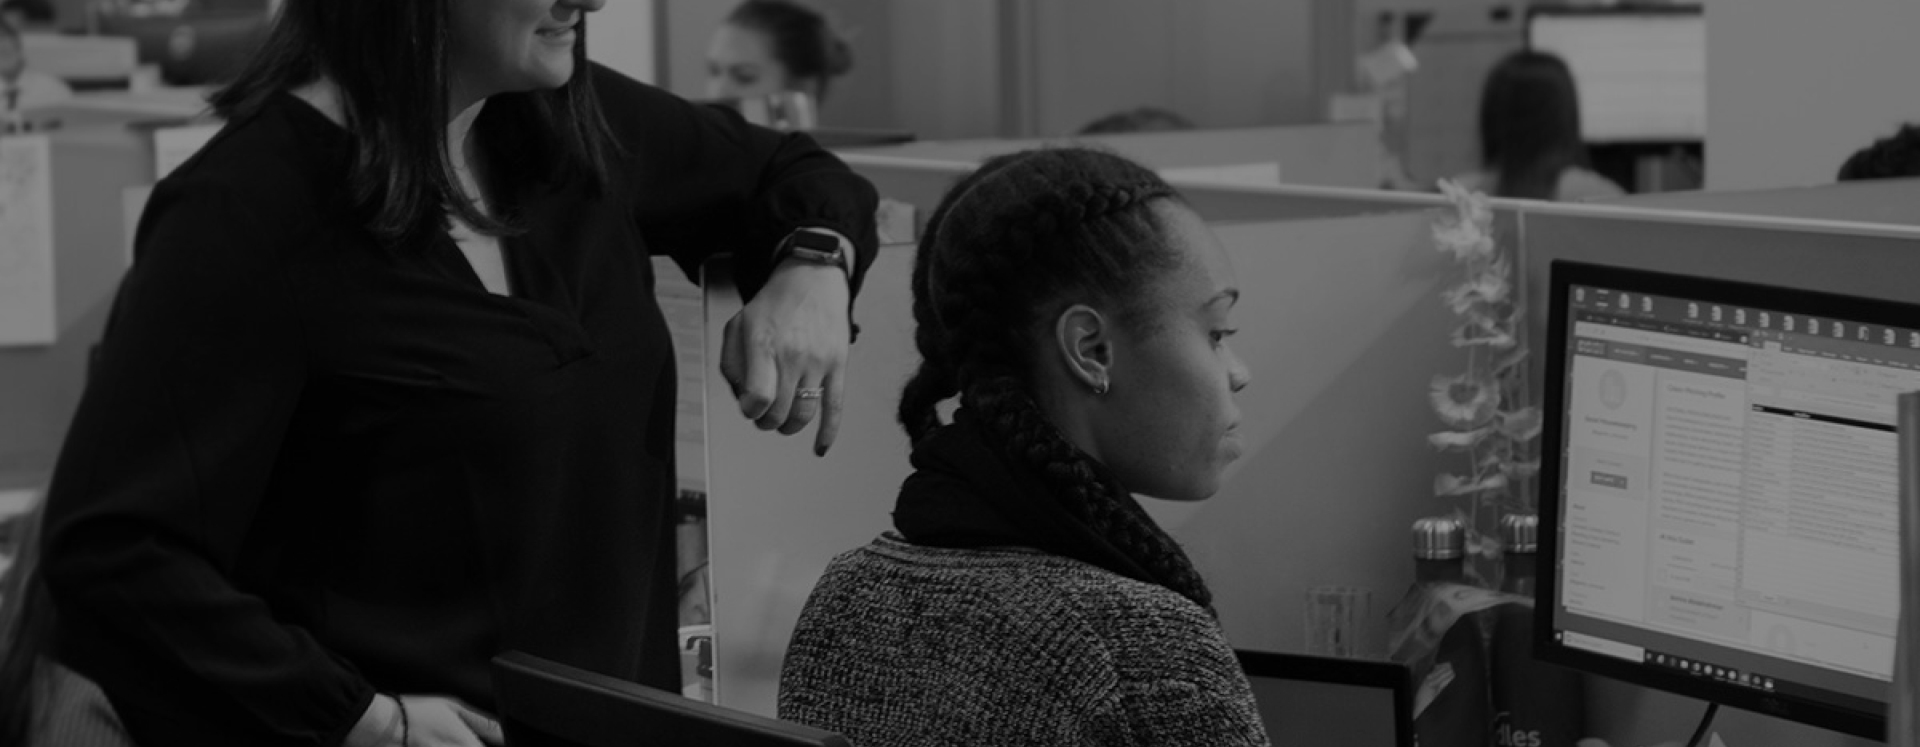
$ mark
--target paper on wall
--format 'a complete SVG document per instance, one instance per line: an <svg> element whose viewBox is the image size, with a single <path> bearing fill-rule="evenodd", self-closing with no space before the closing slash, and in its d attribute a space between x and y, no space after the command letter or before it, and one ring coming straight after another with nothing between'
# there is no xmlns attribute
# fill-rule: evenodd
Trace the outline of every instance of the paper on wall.
<svg viewBox="0 0 1920 747"><path fill-rule="evenodd" d="M155 158L155 180L161 179L190 158L218 132L223 125L219 123L157 129L153 131Z"/></svg>
<svg viewBox="0 0 1920 747"><path fill-rule="evenodd" d="M56 341L56 322L51 162L51 141L45 134L0 138L0 346L51 345Z"/></svg>

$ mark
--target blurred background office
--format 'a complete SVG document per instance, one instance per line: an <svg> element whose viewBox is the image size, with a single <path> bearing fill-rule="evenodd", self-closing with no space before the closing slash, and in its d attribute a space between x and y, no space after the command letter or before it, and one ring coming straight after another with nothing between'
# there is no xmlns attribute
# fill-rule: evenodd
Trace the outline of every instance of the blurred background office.
<svg viewBox="0 0 1920 747"><path fill-rule="evenodd" d="M72 96L72 89L58 77L33 69L25 51L21 28L8 18L0 16L0 115L10 117L19 112L61 102ZM25 21L23 14L10 13L5 15Z"/></svg>
<svg viewBox="0 0 1920 747"><path fill-rule="evenodd" d="M1497 175L1506 164L1484 143L1483 127L1542 131L1515 118L1487 122L1480 105L1502 62L1532 48L1562 60L1578 108L1578 136L1561 127L1550 149L1556 188L1569 172L1629 195L1702 189L1718 192L1822 185L1842 178L1914 176L1911 122L1920 122L1919 4L1909 0L1705 0L1696 4L1493 0L804 0L800 34L742 10L764 0L611 0L592 20L589 49L595 61L690 98L751 95L774 89L806 90L819 100L822 127L912 133L919 145L961 154L990 153L1007 143L1076 137L1225 151L1264 165L1259 178L1315 186L1335 170L1303 167L1300 156L1258 150L1304 132L1315 142L1360 131L1370 148L1350 151L1387 162L1412 190L1429 188L1439 178L1479 173L1482 187L1509 192ZM151 126L192 118L204 109L199 97L256 43L277 3L272 0L0 0L0 16L22 27L18 58L75 91L71 100L46 108L65 123L51 155L59 285L59 342L0 350L0 490L32 485L50 465L75 401L89 341L98 335L144 188L160 176ZM693 481L683 511L688 623L711 618L703 556L704 486ZM781 74L728 77L735 62L749 58ZM807 60L782 62L782 39L802 39ZM700 366L698 334L679 343L688 365ZM702 298L694 289L677 308L697 321ZM701 419L694 409L680 418L697 441ZM705 464L682 462L682 477L706 475ZM1605 695L1624 711L1637 697ZM1564 189L1524 194L1567 199ZM0 40L0 75L9 58Z"/></svg>
<svg viewBox="0 0 1920 747"><path fill-rule="evenodd" d="M1470 0L999 0L987 2L924 0L626 0L609 4L596 20L592 56L624 72L696 99L781 88L813 92L825 126L912 132L921 140L1064 137L1113 114L1144 109L1171 112L1201 131L1342 122L1379 122L1387 150L1416 185L1483 168L1475 103L1496 61L1529 46L1565 59L1580 92L1586 161L1593 171L1632 193L1726 186L1760 187L1833 178L1834 163L1920 113L1897 74L1920 52L1897 33L1916 25L1913 4L1887 0L1848 3L1842 20L1822 5L1771 0L1695 4ZM0 8L27 24L26 55L78 91L199 86L218 79L259 35L273 0L7 0ZM1380 90L1366 68L1368 52L1403 45L1415 65L1401 85ZM725 69L745 59L764 63L767 74L738 77ZM84 43L85 34L131 42L131 53Z"/></svg>

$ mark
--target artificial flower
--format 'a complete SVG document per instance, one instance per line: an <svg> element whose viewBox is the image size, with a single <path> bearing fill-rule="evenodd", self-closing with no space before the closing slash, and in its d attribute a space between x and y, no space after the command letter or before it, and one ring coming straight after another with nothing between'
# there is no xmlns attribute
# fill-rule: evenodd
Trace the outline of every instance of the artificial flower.
<svg viewBox="0 0 1920 747"><path fill-rule="evenodd" d="M1443 299L1456 315L1467 314L1475 304L1496 304L1505 301L1509 295L1512 286L1504 275L1491 272L1474 274L1461 284L1442 292Z"/></svg>
<svg viewBox="0 0 1920 747"><path fill-rule="evenodd" d="M1516 368L1528 358L1528 349L1521 347L1516 347L1504 355L1494 363L1493 370L1494 375L1499 376L1507 375L1511 371Z"/></svg>
<svg viewBox="0 0 1920 747"><path fill-rule="evenodd" d="M1435 494L1442 497L1468 495L1505 489L1509 483L1505 475L1496 473L1477 480L1471 480L1450 474L1438 475L1435 482Z"/></svg>
<svg viewBox="0 0 1920 747"><path fill-rule="evenodd" d="M1543 426L1542 412L1538 408L1529 406L1516 410L1499 413L1499 431L1511 440L1518 442L1530 441L1541 433Z"/></svg>
<svg viewBox="0 0 1920 747"><path fill-rule="evenodd" d="M1511 480L1519 481L1534 477L1539 471L1541 462L1537 459L1532 460L1516 460L1508 461L1501 465L1504 474Z"/></svg>
<svg viewBox="0 0 1920 747"><path fill-rule="evenodd" d="M1517 341L1502 321L1487 313L1475 313L1471 309L1467 315L1468 319L1455 329L1452 335L1452 344L1457 347L1486 346L1495 349L1505 350L1514 347Z"/></svg>
<svg viewBox="0 0 1920 747"><path fill-rule="evenodd" d="M1499 400L1497 388L1493 381L1468 374L1457 376L1436 376L1433 380L1430 394L1433 405L1441 420L1449 426L1458 429L1483 427L1494 415Z"/></svg>
<svg viewBox="0 0 1920 747"><path fill-rule="evenodd" d="M1489 258L1494 254L1496 247L1493 237L1480 224L1456 218L1449 218L1440 220L1433 228L1432 234L1437 248L1452 254L1457 261L1466 262Z"/></svg>
<svg viewBox="0 0 1920 747"><path fill-rule="evenodd" d="M1493 430L1490 426L1461 431L1444 431L1433 433L1428 436L1429 443L1436 449L1445 450L1469 450L1480 443Z"/></svg>
<svg viewBox="0 0 1920 747"><path fill-rule="evenodd" d="M1492 211L1490 200L1482 193L1468 189L1451 180L1442 179L1438 184L1443 196L1453 205L1463 220L1483 225L1490 225L1492 218Z"/></svg>

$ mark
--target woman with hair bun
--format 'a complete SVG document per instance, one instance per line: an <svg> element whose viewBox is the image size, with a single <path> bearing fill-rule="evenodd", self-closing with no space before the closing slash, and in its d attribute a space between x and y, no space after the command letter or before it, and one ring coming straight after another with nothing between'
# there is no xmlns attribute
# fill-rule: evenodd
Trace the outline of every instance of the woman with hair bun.
<svg viewBox="0 0 1920 747"><path fill-rule="evenodd" d="M820 12L790 0L747 0L733 10L712 37L708 54L708 97L719 99L750 99L786 92L803 92L817 102L825 100L831 80L849 72L852 63L850 47Z"/></svg>
<svg viewBox="0 0 1920 747"><path fill-rule="evenodd" d="M935 744L1265 745L1268 741L1242 671L1212 612L1210 591L1180 546L1142 510L1133 493L1174 501L1201 501L1219 490L1223 469L1238 456L1236 394L1250 382L1249 370L1227 344L1239 291L1223 248L1191 208L1154 172L1118 156L1087 148L1057 148L997 156L954 186L934 212L919 245L911 282L920 365L902 393L897 415L911 442L913 472L902 485L893 514L894 530L831 561L801 615L783 665L779 716L841 733L863 747ZM947 423L936 408L957 395L960 405Z"/></svg>

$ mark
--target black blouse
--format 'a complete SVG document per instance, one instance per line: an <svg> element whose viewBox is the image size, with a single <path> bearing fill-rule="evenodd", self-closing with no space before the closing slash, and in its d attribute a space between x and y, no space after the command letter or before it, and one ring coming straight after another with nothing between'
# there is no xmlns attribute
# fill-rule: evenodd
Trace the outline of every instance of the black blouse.
<svg viewBox="0 0 1920 747"><path fill-rule="evenodd" d="M523 232L502 240L513 296L489 294L451 239L386 250L353 217L344 197L352 136L290 94L231 124L197 156L158 185L137 235L138 260L122 285L51 486L44 573L61 618L60 658L102 685L136 740L149 744L339 744L377 691L448 694L492 710L488 661L511 648L665 689L678 690L673 532L675 381L671 340L654 297L649 254L670 254L685 268L731 250L746 291L769 275L772 247L795 226L829 227L855 240L861 276L876 251L873 187L807 138L749 126L733 114L698 106L596 67L589 74L622 147L602 199L578 183L525 181L509 189ZM474 133L497 149L516 136L490 103Z"/></svg>

